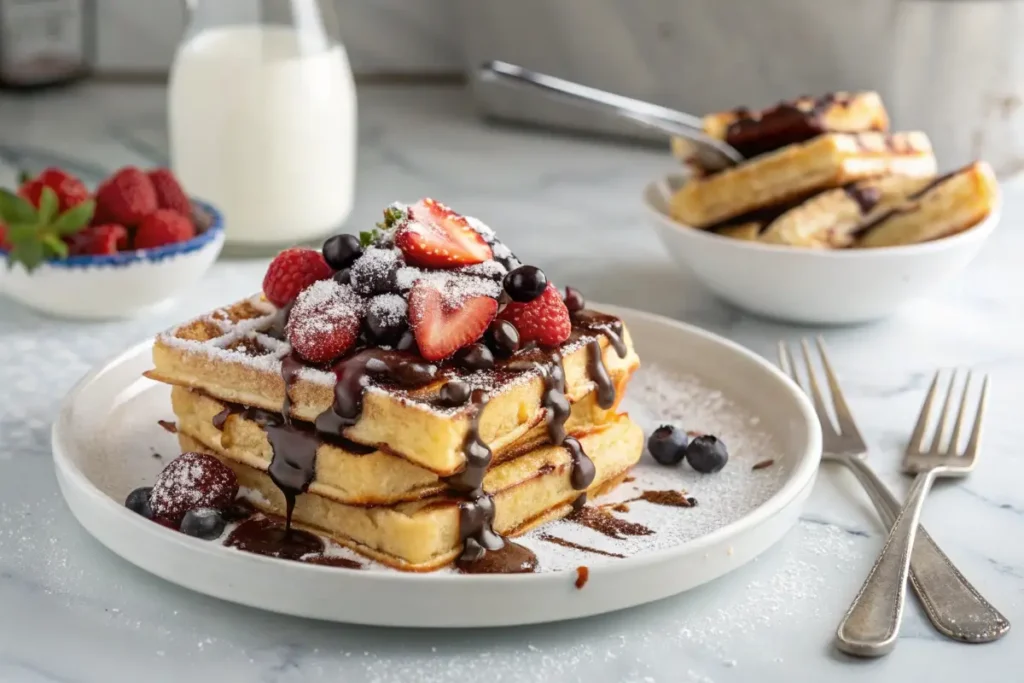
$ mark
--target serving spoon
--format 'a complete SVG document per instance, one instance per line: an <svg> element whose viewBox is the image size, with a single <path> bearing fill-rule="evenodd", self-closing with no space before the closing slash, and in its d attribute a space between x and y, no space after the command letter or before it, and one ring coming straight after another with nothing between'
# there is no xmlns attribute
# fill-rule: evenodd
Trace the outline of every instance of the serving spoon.
<svg viewBox="0 0 1024 683"><path fill-rule="evenodd" d="M704 133L701 118L663 106L612 93L527 69L521 66L493 59L480 66L479 75L482 81L497 81L531 86L579 104L584 103L592 108L606 112L673 136L683 137L693 143L697 160L704 169L713 172L733 166L743 160L743 156L733 147Z"/></svg>

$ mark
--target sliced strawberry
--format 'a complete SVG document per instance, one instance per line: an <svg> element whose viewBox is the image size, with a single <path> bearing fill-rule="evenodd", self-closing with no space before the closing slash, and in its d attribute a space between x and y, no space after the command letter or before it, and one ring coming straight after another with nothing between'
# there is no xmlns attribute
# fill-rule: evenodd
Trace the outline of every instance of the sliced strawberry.
<svg viewBox="0 0 1024 683"><path fill-rule="evenodd" d="M510 302L502 312L500 318L511 322L518 332L522 343L533 341L545 346L557 346L566 341L571 334L571 322L568 309L557 289L549 282L540 296L527 303Z"/></svg>
<svg viewBox="0 0 1024 683"><path fill-rule="evenodd" d="M427 198L410 207L408 219L401 223L395 237L395 244L403 253L406 262L410 265L424 268L443 269L476 264L489 260L493 255L491 248L480 234L469 226L465 218L439 202Z"/></svg>
<svg viewBox="0 0 1024 683"><path fill-rule="evenodd" d="M409 296L409 318L421 356L427 360L440 360L449 356L458 350L480 339L495 316L498 306L497 300L488 296L453 296L451 292L442 291L437 284L421 280L414 284Z"/></svg>

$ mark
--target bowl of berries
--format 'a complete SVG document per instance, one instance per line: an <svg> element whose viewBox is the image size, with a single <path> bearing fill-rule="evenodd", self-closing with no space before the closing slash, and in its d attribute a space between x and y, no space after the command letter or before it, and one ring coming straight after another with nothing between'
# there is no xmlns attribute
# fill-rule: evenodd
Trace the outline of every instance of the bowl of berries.
<svg viewBox="0 0 1024 683"><path fill-rule="evenodd" d="M178 292L194 284L216 260L224 241L223 221L217 209L188 197L169 169L142 170L125 166L106 179L92 193L79 179L60 169L50 167L35 177L25 177L16 191L0 188L0 261L6 261L6 267L0 266L0 293L41 312L63 318L112 319L129 317L169 301Z"/></svg>

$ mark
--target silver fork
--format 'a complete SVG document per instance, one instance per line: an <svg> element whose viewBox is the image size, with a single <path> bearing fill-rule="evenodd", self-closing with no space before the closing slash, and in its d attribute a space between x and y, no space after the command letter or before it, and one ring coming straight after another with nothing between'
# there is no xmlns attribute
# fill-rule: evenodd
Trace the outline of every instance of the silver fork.
<svg viewBox="0 0 1024 683"><path fill-rule="evenodd" d="M949 637L967 643L984 643L998 639L1010 629L1010 623L960 573L923 528L919 528L910 561L910 581L927 615L937 630ZM825 398L819 386L811 359L811 352L806 339L801 342L807 382L803 388L811 397L822 428L824 445L823 460L843 464L856 476L871 499L887 528L891 528L901 508L900 503L864 460L867 448L857 428L828 358L823 341L817 338L817 347L826 378L831 401L838 420L838 427L828 415ZM788 344L779 342L779 364L782 370L800 386L801 382Z"/></svg>
<svg viewBox="0 0 1024 683"><path fill-rule="evenodd" d="M989 381L984 377L969 441L963 453L958 450L968 404L968 390L972 379L969 373L963 389L952 433L947 445L943 445L949 413L952 406L956 372L952 373L935 432L929 447L925 451L923 443L929 424L932 407L939 390L940 371L935 376L906 450L902 467L904 472L916 475L903 507L895 521L879 557L837 630L837 646L847 653L860 656L879 656L889 653L896 644L904 607L911 554L925 497L937 476L965 476L975 467L980 445L983 418L986 406Z"/></svg>

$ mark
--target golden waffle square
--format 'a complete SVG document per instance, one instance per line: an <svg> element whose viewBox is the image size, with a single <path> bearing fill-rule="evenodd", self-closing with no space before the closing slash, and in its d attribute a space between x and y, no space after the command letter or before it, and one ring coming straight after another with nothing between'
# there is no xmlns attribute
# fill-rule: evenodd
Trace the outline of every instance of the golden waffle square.
<svg viewBox="0 0 1024 683"><path fill-rule="evenodd" d="M671 214L677 221L692 227L706 229L721 223L767 207L798 201L824 190L838 187L863 179L892 174L915 176L930 176L935 174L936 164L929 140L922 132L889 134L877 133L831 133L760 156L708 177L691 179L671 197Z"/></svg>
<svg viewBox="0 0 1024 683"><path fill-rule="evenodd" d="M934 240L953 235L972 228L988 216L996 205L999 185L991 168L986 162L976 162L961 169L934 179L924 187L911 194L901 203L869 218L858 226L855 246L865 248L906 245Z"/></svg>
<svg viewBox="0 0 1024 683"><path fill-rule="evenodd" d="M376 507L346 505L312 490L297 498L292 519L295 525L329 537L362 554L385 564L407 571L429 571L452 562L462 550L463 542L460 520L460 499L439 495L416 501ZM572 457L565 447L546 445L495 466L485 478L484 489L493 496L495 511L493 529L504 536L518 535L542 523L565 516L581 493L571 485ZM594 464L596 475L586 493L596 495L618 484L628 471L639 459L643 449L643 431L625 415L578 437L580 443ZM178 432L181 449L211 452L236 472L241 486L256 493L249 499L264 512L280 515L285 514L285 501L278 488L262 470L242 463L183 432Z"/></svg>
<svg viewBox="0 0 1024 683"><path fill-rule="evenodd" d="M818 98L804 97L782 102L761 111L751 111L743 107L703 116L703 130L709 136L726 142L735 148L747 159L791 144L803 142L827 132L853 133L870 131L885 132L889 129L888 116L880 97L876 92L836 92ZM671 145L673 154L682 161L690 163L694 156L691 142L683 138L672 138Z"/></svg>
<svg viewBox="0 0 1024 683"><path fill-rule="evenodd" d="M382 451L354 452L349 448L323 440L311 428L294 438L310 440L307 446L315 449L315 475L310 485L310 492L350 505L382 505L421 499L442 493L447 487L437 474L413 464L407 460ZM252 410L230 405L194 390L174 386L171 395L172 407L176 416L178 429L208 450L255 469L266 471L274 456L274 449L266 429L258 420L265 416L280 423L280 415L254 416ZM598 406L596 393L591 392L574 404L564 426L567 434L578 437L618 418L614 412ZM492 460L491 471L499 464L549 442L546 425L538 424L508 449Z"/></svg>
<svg viewBox="0 0 1024 683"><path fill-rule="evenodd" d="M412 389L372 379L365 387L361 414L356 423L341 430L345 439L395 454L444 478L465 470L464 444L473 424L477 406L446 408L438 404L439 388L453 376L487 392L491 398L479 417L478 436L498 457L542 421L548 409L543 404L547 368L551 366L552 352L536 349L515 354L515 372L509 362L499 362L494 370L470 372L443 365L431 383ZM154 369L145 374L152 379L201 391L220 400L280 413L286 400L282 364L291 347L271 334L280 323L280 312L258 295L202 316L157 337L153 351ZM618 319L591 312L580 312L569 340L560 347L566 396L570 403L578 402L597 388L589 369L598 362L603 365L619 399L631 375L640 364L628 332ZM293 419L309 423L330 412L335 398L336 375L325 368L299 367L288 392L289 414Z"/></svg>

